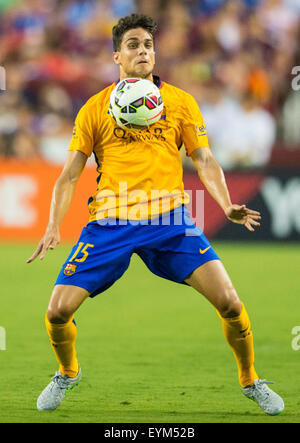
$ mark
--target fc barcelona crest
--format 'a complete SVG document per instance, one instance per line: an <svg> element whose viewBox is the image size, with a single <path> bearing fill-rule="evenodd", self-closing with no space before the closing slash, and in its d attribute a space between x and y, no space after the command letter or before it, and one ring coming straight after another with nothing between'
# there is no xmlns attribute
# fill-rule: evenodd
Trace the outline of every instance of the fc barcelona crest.
<svg viewBox="0 0 300 443"><path fill-rule="evenodd" d="M65 275L69 276L74 274L76 270L77 266L77 265L70 263L69 263L65 266L64 271L64 275Z"/></svg>

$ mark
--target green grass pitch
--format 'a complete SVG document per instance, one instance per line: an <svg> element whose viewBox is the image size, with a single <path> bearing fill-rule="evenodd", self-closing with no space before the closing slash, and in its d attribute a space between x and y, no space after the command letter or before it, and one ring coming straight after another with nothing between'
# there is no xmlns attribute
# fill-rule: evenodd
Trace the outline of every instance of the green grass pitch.
<svg viewBox="0 0 300 443"><path fill-rule="evenodd" d="M299 266L300 246L292 245L221 243L212 243L222 259L242 300L245 304L251 319L255 345L256 367L260 377L277 382L273 387L285 400L286 410L277 417L266 416L255 403L248 400L240 392L234 358L222 334L220 321L213 307L193 289L153 276L138 257L133 256L129 269L119 281L103 294L85 302L75 316L78 328L77 352L83 373L82 382L66 398L59 408L52 412L38 412L35 400L58 368L44 328L44 316L54 280L71 247L62 244L54 251L49 251L43 262L38 260L30 265L25 263L36 245L0 245L1 283L0 324L6 331L6 350L0 351L1 391L0 422L43 422L155 423L254 422L269 423L300 422L300 373L299 368L300 352L292 349L292 328L300 324L299 307L300 270Z"/></svg>

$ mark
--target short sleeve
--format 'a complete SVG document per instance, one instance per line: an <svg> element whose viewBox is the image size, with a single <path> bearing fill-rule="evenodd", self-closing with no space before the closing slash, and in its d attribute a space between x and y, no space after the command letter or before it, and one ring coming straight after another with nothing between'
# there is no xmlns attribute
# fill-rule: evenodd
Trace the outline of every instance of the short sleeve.
<svg viewBox="0 0 300 443"><path fill-rule="evenodd" d="M69 151L80 151L87 155L88 157L92 154L94 145L93 127L92 122L91 114L88 107L85 104L79 111L75 120L72 137L69 148Z"/></svg>
<svg viewBox="0 0 300 443"><path fill-rule="evenodd" d="M189 94L187 94L184 108L185 114L182 120L182 140L186 149L187 155L190 156L193 151L198 148L205 147L209 147L209 143L206 131L205 123L196 100Z"/></svg>

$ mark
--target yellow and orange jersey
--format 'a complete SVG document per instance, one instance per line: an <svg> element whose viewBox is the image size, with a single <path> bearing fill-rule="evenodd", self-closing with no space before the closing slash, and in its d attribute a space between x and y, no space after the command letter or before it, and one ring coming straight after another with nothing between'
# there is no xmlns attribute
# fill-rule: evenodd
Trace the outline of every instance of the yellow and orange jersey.
<svg viewBox="0 0 300 443"><path fill-rule="evenodd" d="M164 104L164 108L160 121L146 129L136 130L125 129L118 127L109 112L109 99L115 83L90 98L80 110L76 118L72 138L69 149L73 151L79 150L89 156L94 153L98 168L97 190L89 200L90 222L108 217L133 220L143 220L153 218L188 202L188 195L184 192L182 163L179 150L183 144L188 156L197 148L209 147L204 121L195 99L188 93L165 82L161 82L159 77L154 76L154 82L159 87Z"/></svg>

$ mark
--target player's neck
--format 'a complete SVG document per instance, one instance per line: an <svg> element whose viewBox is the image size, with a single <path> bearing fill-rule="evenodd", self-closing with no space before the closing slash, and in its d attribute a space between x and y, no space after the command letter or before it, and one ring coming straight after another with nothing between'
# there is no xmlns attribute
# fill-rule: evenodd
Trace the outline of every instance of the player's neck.
<svg viewBox="0 0 300 443"><path fill-rule="evenodd" d="M153 77L152 73L151 73L145 77L141 77L140 75L131 73L131 74L126 73L122 71L120 71L120 81L125 79L127 78L131 78L136 77L141 78L152 81L153 83Z"/></svg>

